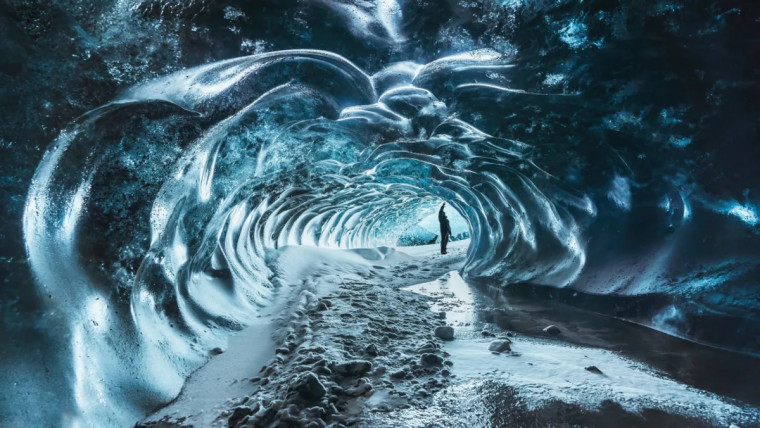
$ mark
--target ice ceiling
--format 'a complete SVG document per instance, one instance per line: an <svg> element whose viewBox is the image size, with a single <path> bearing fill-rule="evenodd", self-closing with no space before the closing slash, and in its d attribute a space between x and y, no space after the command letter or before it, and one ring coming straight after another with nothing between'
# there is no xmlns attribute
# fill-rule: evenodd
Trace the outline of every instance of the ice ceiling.
<svg viewBox="0 0 760 428"><path fill-rule="evenodd" d="M384 0L371 7L342 2L325 2L347 36L393 52L369 64L358 44L300 43L321 49L282 49L206 63L129 85L113 100L84 114L61 131L37 166L23 210L23 238L36 289L66 316L76 407L95 421L120 419L104 403L118 401L139 411L175 392L187 375L228 332L246 325L267 302L274 288L266 257L269 251L287 245L349 248L394 245L401 234L444 201L468 222L472 238L463 275L499 286L528 283L572 288L584 293L667 296L667 304L643 309L634 321L695 340L755 353L760 351L757 337L760 230L756 141L738 129L757 128L756 116L747 121L745 90L758 88L743 72L712 65L717 51L729 62L742 47L726 47L726 19L737 19L733 13L692 12L675 5L610 7L599 4L539 8L529 2L487 3L502 27L467 26L458 2L446 2L452 17L441 19L434 31L419 7ZM436 35L452 42L443 49L425 51L411 41L417 31L423 43ZM707 321L731 328L729 333L704 330ZM456 28L483 35L466 43ZM225 20L243 25L232 8ZM648 24L665 32L657 38ZM647 25L633 24L643 13ZM139 385L139 395L123 385ZM691 18L705 26L692 29Z"/></svg>

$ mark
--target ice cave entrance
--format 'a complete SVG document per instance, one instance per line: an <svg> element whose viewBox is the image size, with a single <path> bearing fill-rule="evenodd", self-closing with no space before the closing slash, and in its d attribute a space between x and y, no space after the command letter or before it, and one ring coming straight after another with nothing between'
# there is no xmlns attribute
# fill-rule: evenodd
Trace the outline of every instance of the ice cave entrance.
<svg viewBox="0 0 760 428"><path fill-rule="evenodd" d="M418 208L414 214L411 221L400 233L396 243L397 246L414 246L440 243L440 227L438 219L438 212L444 200L436 198L427 201ZM449 219L452 231L452 238L450 242L465 240L470 238L470 226L466 219L451 205L447 203L444 210Z"/></svg>

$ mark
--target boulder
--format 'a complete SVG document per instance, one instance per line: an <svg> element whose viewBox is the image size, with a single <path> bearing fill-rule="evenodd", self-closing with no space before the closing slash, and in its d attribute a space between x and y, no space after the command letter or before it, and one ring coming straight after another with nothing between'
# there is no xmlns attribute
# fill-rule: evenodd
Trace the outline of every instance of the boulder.
<svg viewBox="0 0 760 428"><path fill-rule="evenodd" d="M439 356L435 354L430 353L426 353L420 356L420 360L421 364L425 366L441 366L443 363L443 359Z"/></svg>
<svg viewBox="0 0 760 428"><path fill-rule="evenodd" d="M333 370L337 373L344 376L358 377L363 375L371 370L372 366L370 362L362 360L355 360L351 361L340 363L334 365Z"/></svg>
<svg viewBox="0 0 760 428"><path fill-rule="evenodd" d="M454 340L454 329L449 326L440 326L435 329L435 336L445 341L450 341Z"/></svg>
<svg viewBox="0 0 760 428"><path fill-rule="evenodd" d="M506 340L499 340L492 342L489 346L489 351L497 353L507 352L511 351L510 341Z"/></svg>
<svg viewBox="0 0 760 428"><path fill-rule="evenodd" d="M319 400L326 394L326 390L315 374L308 372L299 378L295 385L294 389L304 398L308 400Z"/></svg>
<svg viewBox="0 0 760 428"><path fill-rule="evenodd" d="M377 356L378 354L378 349L376 345L374 344L369 344L365 349L365 353L370 356Z"/></svg>

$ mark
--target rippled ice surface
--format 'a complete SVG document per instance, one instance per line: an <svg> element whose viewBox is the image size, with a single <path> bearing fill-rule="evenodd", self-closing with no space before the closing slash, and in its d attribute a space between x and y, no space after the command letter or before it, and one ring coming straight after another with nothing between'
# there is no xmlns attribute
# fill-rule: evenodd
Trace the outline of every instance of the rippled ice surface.
<svg viewBox="0 0 760 428"><path fill-rule="evenodd" d="M757 8L707 0L686 6L669 2L393 1L236 2L134 0L97 4L63 0L48 2L5 2L0 15L3 124L0 147L11 165L3 179L2 272L3 385L14 385L0 402L0 413L12 426L41 420L53 425L128 425L177 394L184 380L231 333L252 323L281 287L271 267L271 252L289 244L339 249L396 246L402 236L426 242L434 232L420 227L444 201L471 239L461 277L484 281L494 290L516 288L580 303L587 308L695 341L753 355L760 354L758 292L759 263L757 105L749 95L759 89L751 60L757 49Z"/></svg>

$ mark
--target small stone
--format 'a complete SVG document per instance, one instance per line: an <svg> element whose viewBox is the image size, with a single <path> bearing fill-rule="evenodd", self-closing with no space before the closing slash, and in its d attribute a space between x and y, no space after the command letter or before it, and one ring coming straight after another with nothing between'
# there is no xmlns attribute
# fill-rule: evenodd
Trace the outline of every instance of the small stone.
<svg viewBox="0 0 760 428"><path fill-rule="evenodd" d="M389 376L394 379L401 379L405 377L406 377L407 373L406 370L402 369L402 370L397 371L390 374Z"/></svg>
<svg viewBox="0 0 760 428"><path fill-rule="evenodd" d="M378 354L378 349L376 345L374 344L369 344L365 349L365 353L368 355L373 356L377 356Z"/></svg>
<svg viewBox="0 0 760 428"><path fill-rule="evenodd" d="M484 330L480 332L483 337L493 337L496 335L490 331Z"/></svg>
<svg viewBox="0 0 760 428"><path fill-rule="evenodd" d="M363 375L371 370L372 366L370 362L362 360L355 360L337 364L334 365L333 370L337 373L344 376L359 376Z"/></svg>
<svg viewBox="0 0 760 428"><path fill-rule="evenodd" d="M429 341L416 350L421 354L424 353L428 353L435 352L438 350L439 346L434 343L434 342Z"/></svg>
<svg viewBox="0 0 760 428"><path fill-rule="evenodd" d="M307 372L298 379L294 388L303 398L311 400L317 400L323 397L326 393L326 389L315 375L309 372Z"/></svg>
<svg viewBox="0 0 760 428"><path fill-rule="evenodd" d="M223 353L224 352L220 347L216 347L212 349L211 348L210 353L212 355L218 355Z"/></svg>
<svg viewBox="0 0 760 428"><path fill-rule="evenodd" d="M325 311L329 309L329 307L324 301L320 301L317 306L317 310L320 311Z"/></svg>
<svg viewBox="0 0 760 428"><path fill-rule="evenodd" d="M229 426L236 426L238 422L247 416L251 415L255 412L251 408L244 406L239 406L234 409L231 416L228 419Z"/></svg>
<svg viewBox="0 0 760 428"><path fill-rule="evenodd" d="M439 366L443 364L443 359L439 356L435 354L429 353L425 353L420 357L420 361L423 365L428 366Z"/></svg>
<svg viewBox="0 0 760 428"><path fill-rule="evenodd" d="M550 325L543 329L544 334L545 333L551 335L557 335L561 333L561 331L557 326L553 325Z"/></svg>
<svg viewBox="0 0 760 428"><path fill-rule="evenodd" d="M343 394L353 397L358 397L370 393L373 389L368 379L362 378L357 381L355 385L344 389Z"/></svg>
<svg viewBox="0 0 760 428"><path fill-rule="evenodd" d="M440 326L435 329L435 336L445 341L450 341L454 340L454 329L449 326Z"/></svg>
<svg viewBox="0 0 760 428"><path fill-rule="evenodd" d="M506 340L500 340L492 342L489 346L489 351L497 353L507 352L511 351L510 341Z"/></svg>
<svg viewBox="0 0 760 428"><path fill-rule="evenodd" d="M598 374L603 375L603 373L600 369L595 366L589 366L584 369L590 372Z"/></svg>

